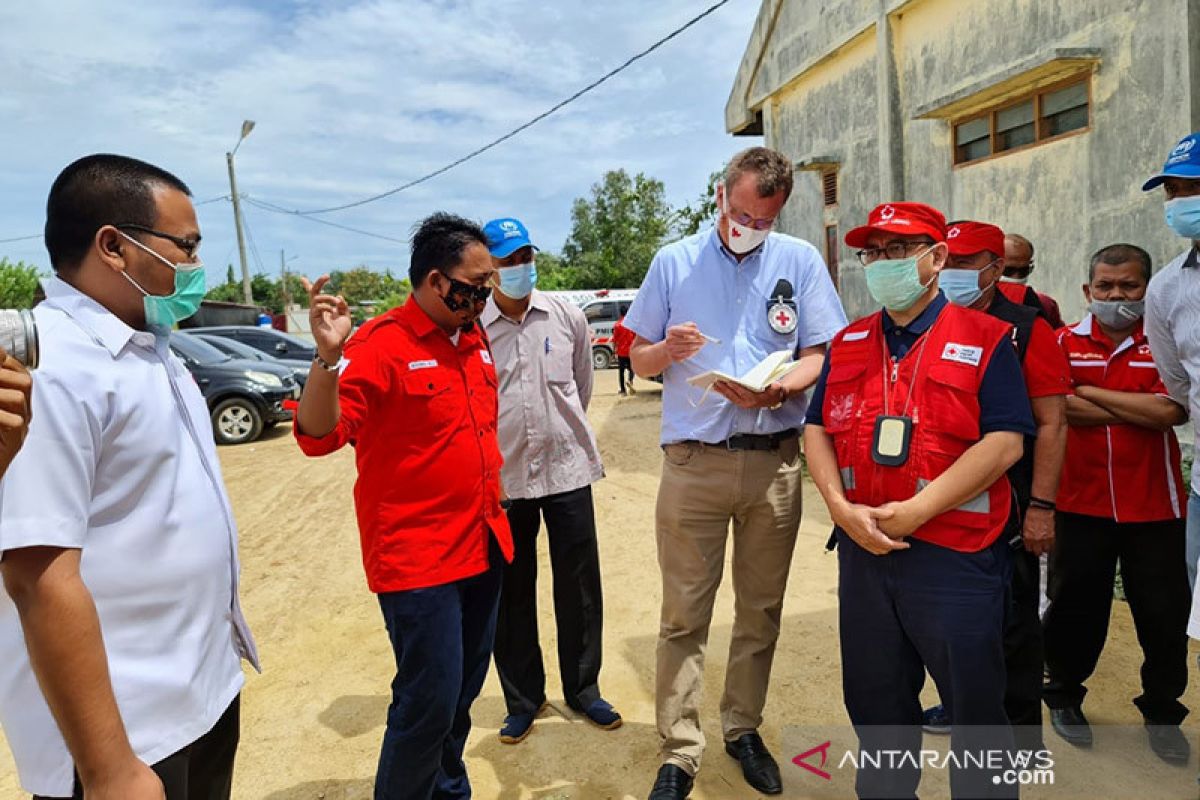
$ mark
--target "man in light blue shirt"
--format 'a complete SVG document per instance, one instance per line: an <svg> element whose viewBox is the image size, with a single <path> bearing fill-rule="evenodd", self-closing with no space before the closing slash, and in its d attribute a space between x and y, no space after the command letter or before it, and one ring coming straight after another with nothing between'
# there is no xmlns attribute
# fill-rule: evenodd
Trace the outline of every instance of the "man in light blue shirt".
<svg viewBox="0 0 1200 800"><path fill-rule="evenodd" d="M726 752L739 761L748 784L768 795L782 792L779 769L758 734L781 617L782 602L801 513L799 435L807 405L806 390L817 380L827 344L847 321L823 260L810 243L769 231L792 190L792 165L782 154L760 146L735 154L716 193L720 215L714 228L664 247L656 256L624 323L637 336L630 354L637 375L664 375L662 441L665 457L656 515L663 598L657 658L656 711L663 761L650 800L681 800L689 793L705 747L698 714L704 653L731 520L733 524L736 615L721 710ZM725 381L714 384L715 397L689 385L687 379L710 370L742 376L770 353L783 350L793 354L802 364L758 393Z"/></svg>

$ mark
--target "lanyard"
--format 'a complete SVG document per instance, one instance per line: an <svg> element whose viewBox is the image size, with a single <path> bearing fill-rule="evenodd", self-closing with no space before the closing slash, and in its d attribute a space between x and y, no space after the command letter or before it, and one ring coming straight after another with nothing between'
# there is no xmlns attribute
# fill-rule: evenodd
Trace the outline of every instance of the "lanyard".
<svg viewBox="0 0 1200 800"><path fill-rule="evenodd" d="M889 353L885 334L880 340L884 358L883 383L883 393L884 415L890 416L890 384L896 380L898 373L899 360L893 360ZM934 329L941 320L941 314L932 326L922 335L905 403L901 416L907 417L909 411L916 382L916 378L924 351ZM890 380L888 366L891 361L891 373Z"/></svg>

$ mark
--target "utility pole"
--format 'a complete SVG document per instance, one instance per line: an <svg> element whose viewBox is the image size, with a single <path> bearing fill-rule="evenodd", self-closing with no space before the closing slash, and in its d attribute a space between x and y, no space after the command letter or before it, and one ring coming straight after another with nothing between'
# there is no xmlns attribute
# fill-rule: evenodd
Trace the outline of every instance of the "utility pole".
<svg viewBox="0 0 1200 800"><path fill-rule="evenodd" d="M286 265L286 261L284 255L284 251L282 248L280 252L281 264L281 278L282 296L284 303L284 311L286 314L291 304L291 298Z"/></svg>
<svg viewBox="0 0 1200 800"><path fill-rule="evenodd" d="M253 305L251 281L246 254L240 200L236 180L234 164L234 156L241 143L253 129L256 124L251 120L245 120L242 125L241 134L238 141L233 150L226 154L231 191L231 196L235 220L236 233L242 273L244 296L245 305Z"/></svg>

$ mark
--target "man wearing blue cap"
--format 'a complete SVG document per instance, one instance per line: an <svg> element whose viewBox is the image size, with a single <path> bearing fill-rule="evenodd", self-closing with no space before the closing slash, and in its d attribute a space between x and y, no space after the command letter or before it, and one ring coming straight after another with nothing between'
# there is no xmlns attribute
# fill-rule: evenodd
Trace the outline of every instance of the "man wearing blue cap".
<svg viewBox="0 0 1200 800"><path fill-rule="evenodd" d="M577 307L536 290L535 248L523 223L510 217L489 221L484 229L496 271L495 289L480 319L489 337L499 382L499 439L504 458L501 479L507 499L503 501L514 536L514 558L504 574L494 653L508 713L499 738L505 744L521 743L530 733L535 719L546 705L545 676L538 638L536 597L537 535L542 519L546 524L553 575L560 673L566 704L602 730L619 728L623 719L601 696L598 686L602 639L602 592L591 484L604 475L595 436L586 415L593 384L590 333L584 313Z"/></svg>
<svg viewBox="0 0 1200 800"><path fill-rule="evenodd" d="M1164 190L1166 224L1180 236L1190 241L1189 248L1160 270L1151 281L1145 297L1145 330L1158 370L1171 397L1190 411L1193 421L1200 420L1200 132L1195 132L1179 141L1169 153L1162 170L1144 183L1142 191L1150 191L1161 185ZM1200 471L1193 470L1187 512L1186 557L1190 586L1196 587L1197 562L1200 557ZM1189 629L1189 635L1200 638L1200 622L1194 620Z"/></svg>

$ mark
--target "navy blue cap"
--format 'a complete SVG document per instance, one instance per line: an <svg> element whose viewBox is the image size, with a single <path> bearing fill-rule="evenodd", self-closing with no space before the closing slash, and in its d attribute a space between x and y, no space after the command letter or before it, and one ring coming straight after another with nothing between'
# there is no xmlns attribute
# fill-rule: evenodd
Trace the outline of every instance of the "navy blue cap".
<svg viewBox="0 0 1200 800"><path fill-rule="evenodd" d="M488 222L484 227L484 232L488 241L488 247L491 255L496 258L505 258L523 247L533 247L526 227L518 220L514 218L500 218Z"/></svg>
<svg viewBox="0 0 1200 800"><path fill-rule="evenodd" d="M1196 132L1182 139L1172 150L1165 161L1162 171L1145 182L1142 187L1143 191L1148 191L1162 184L1167 178L1174 177L1193 180L1200 180L1200 132Z"/></svg>

